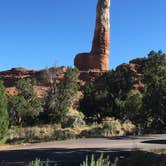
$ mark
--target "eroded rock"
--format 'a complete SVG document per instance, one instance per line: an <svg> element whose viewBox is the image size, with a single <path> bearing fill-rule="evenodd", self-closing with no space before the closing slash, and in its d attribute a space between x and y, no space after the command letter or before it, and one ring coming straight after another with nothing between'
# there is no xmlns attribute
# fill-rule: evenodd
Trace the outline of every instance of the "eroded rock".
<svg viewBox="0 0 166 166"><path fill-rule="evenodd" d="M81 71L96 70L101 71L105 71L109 70L109 64L110 44L110 0L98 0L98 2L96 12L96 20L94 36L92 46L91 52L89 53L83 53L79 54L75 57L74 62L75 66Z"/></svg>

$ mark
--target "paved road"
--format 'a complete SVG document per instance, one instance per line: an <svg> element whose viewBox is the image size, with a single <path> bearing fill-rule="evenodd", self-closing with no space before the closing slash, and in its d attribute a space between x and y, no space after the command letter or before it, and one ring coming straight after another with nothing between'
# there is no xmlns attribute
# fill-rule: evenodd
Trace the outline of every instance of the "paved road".
<svg viewBox="0 0 166 166"><path fill-rule="evenodd" d="M151 135L132 137L101 138L95 139L80 139L76 140L58 141L43 143L31 144L15 146L10 146L4 149L0 149L0 165L4 166L6 165L17 166L26 165L30 161L36 158L41 158L45 161L48 157L50 161L57 161L59 166L69 166L67 165L77 166L80 161L84 160L86 155L90 155L93 153L98 155L102 152L106 154L110 154L114 157L119 156L117 157L129 155L131 151L136 149L149 151L162 149L166 149L166 134L161 135Z"/></svg>

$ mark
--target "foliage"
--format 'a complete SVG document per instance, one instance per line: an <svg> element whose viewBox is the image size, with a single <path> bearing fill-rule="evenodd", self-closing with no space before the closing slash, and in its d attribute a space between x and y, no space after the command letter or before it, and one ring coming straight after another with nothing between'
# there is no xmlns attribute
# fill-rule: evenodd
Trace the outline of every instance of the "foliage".
<svg viewBox="0 0 166 166"><path fill-rule="evenodd" d="M8 107L11 123L13 125L18 125L22 126L31 125L36 121L36 119L39 115L39 114L42 110L41 102L34 91L33 87L33 83L32 80L28 79L22 79L18 81L16 87L18 91L18 94L13 96L9 98Z"/></svg>
<svg viewBox="0 0 166 166"><path fill-rule="evenodd" d="M162 53L162 51L154 52L156 51L151 51L148 55L148 60L144 68L143 69L143 82L147 85L152 84L150 83L156 82L160 80L164 80L163 81L166 79L166 54Z"/></svg>
<svg viewBox="0 0 166 166"><path fill-rule="evenodd" d="M101 78L102 82L102 87L98 88L96 84L90 83L83 91L84 96L80 101L80 110L89 118L96 120L100 123L105 117L109 116L114 117L118 119L124 118L124 112L122 112L124 101L128 92L132 89L132 87L134 79L131 73L130 73L126 71L122 71L118 68L116 71L112 70L105 73L103 75Z"/></svg>
<svg viewBox="0 0 166 166"><path fill-rule="evenodd" d="M53 85L50 89L45 99L44 109L45 109L44 114L45 116L43 117L47 117L47 122L52 122L59 123L63 122L66 115L69 109L72 105L78 90L78 72L76 69L68 68L64 76L60 82L60 83L57 84L55 81Z"/></svg>
<svg viewBox="0 0 166 166"><path fill-rule="evenodd" d="M133 122L138 128L147 129L160 130L164 131L166 124L166 59L166 55L160 51L157 52L151 51L147 58L135 60L136 66L142 81L145 87L142 90L138 91L132 89L135 80L134 76L127 67L129 65L118 67L114 70L104 73L100 80L102 80L102 86L98 82L90 83L83 91L84 96L80 101L80 110L84 113L88 120L96 121L100 123L107 116L122 120L129 120Z"/></svg>
<svg viewBox="0 0 166 166"><path fill-rule="evenodd" d="M28 143L43 142L41 141L47 142L45 141L61 140L72 139L76 138L79 133L79 129L77 130L76 128L75 130L70 128L62 129L61 126L54 124L50 125L44 125L29 127L18 127L16 126L9 129L9 138L7 142L8 143L13 144Z"/></svg>
<svg viewBox="0 0 166 166"><path fill-rule="evenodd" d="M102 153L101 156L97 159L95 160L94 154L93 156L92 154L90 161L87 155L85 161L83 161L83 163L79 166L110 166L110 163L109 156L105 157L104 156Z"/></svg>
<svg viewBox="0 0 166 166"><path fill-rule="evenodd" d="M108 72L104 73L102 77L105 89L106 89L115 96L114 97L114 98L119 97L125 97L128 92L132 89L132 86L134 82L134 78L131 72L130 73L128 68L125 70L121 70L119 66L118 68L115 69L117 70L106 71Z"/></svg>
<svg viewBox="0 0 166 166"><path fill-rule="evenodd" d="M67 125L68 128L61 128L61 125L53 124L46 125L42 125L30 127L23 127L13 126L9 129L8 134L9 139L8 139L7 143L14 144L27 143L27 142L31 143L38 142L47 141L58 140L62 140L80 138L94 138L103 137L118 136L122 136L126 135L131 134L136 131L135 130L135 126L130 122L129 121L123 122L116 120L112 119L108 119L103 122L104 123L98 124L97 123L90 125L85 125L85 126L81 124L79 127L77 123L76 122L76 127L69 128Z"/></svg>
<svg viewBox="0 0 166 166"><path fill-rule="evenodd" d="M40 159L36 159L36 160L30 162L29 166L43 166L43 165Z"/></svg>
<svg viewBox="0 0 166 166"><path fill-rule="evenodd" d="M142 124L143 126L143 128L150 128L158 130L166 129L166 78L165 80L161 79L162 80L155 81L153 82L152 80L151 84L147 85L143 99L143 104L142 108L143 116L144 117L142 120L146 118L146 121Z"/></svg>
<svg viewBox="0 0 166 166"><path fill-rule="evenodd" d="M121 122L121 121L110 118L106 118L101 124L95 123L90 126L90 125L86 128L80 133L79 137L88 138L96 138L103 137L118 136L122 136L132 134L135 132L135 125L134 125L129 121Z"/></svg>
<svg viewBox="0 0 166 166"><path fill-rule="evenodd" d="M105 157L106 156L102 153L98 158L96 155L92 154L90 158L87 155L84 161L79 165L82 166L141 166L165 166L166 164L165 156L164 155L160 155L148 152L138 151L133 151L135 152L130 152L132 153L128 156L125 156L121 158L115 158L113 164L110 160L110 158L113 158L110 155ZM41 159L37 159L29 163L29 166L46 166L53 165L53 163L48 160L44 161L39 160ZM55 166L57 165L56 163ZM69 164L70 166L70 163Z"/></svg>
<svg viewBox="0 0 166 166"><path fill-rule="evenodd" d="M80 105L80 110L84 113L86 117L95 120L97 120L98 123L100 123L104 117L108 116L109 111L110 113L111 107L111 103L108 101L111 96L109 95L107 91L97 90L95 89L94 85L90 84L92 85L87 86L87 89L85 86L84 96L80 101L79 107Z"/></svg>
<svg viewBox="0 0 166 166"><path fill-rule="evenodd" d="M84 116L83 113L79 112L75 110L70 110L66 115L63 122L62 123L62 128L80 128L84 126L85 126Z"/></svg>
<svg viewBox="0 0 166 166"><path fill-rule="evenodd" d="M46 162L39 160L41 159L35 159L35 160L30 162L29 165L30 166L49 166L50 164L49 165L49 160L45 161ZM55 166L57 166L56 162L54 165ZM52 164L51 163L51 165L52 165Z"/></svg>
<svg viewBox="0 0 166 166"><path fill-rule="evenodd" d="M124 118L127 119L131 120L135 125L140 124L141 122L142 117L143 119L142 114L142 110L141 112L142 106L142 101L143 95L139 92L133 93L135 92L129 92L124 103Z"/></svg>
<svg viewBox="0 0 166 166"><path fill-rule="evenodd" d="M0 143L1 143L5 142L5 138L7 134L9 122L9 119L7 109L7 100L5 88L2 82L0 80Z"/></svg>
<svg viewBox="0 0 166 166"><path fill-rule="evenodd" d="M144 119L141 120L147 119L142 124L144 128L152 128L158 130L164 130L166 125L166 59L166 55L161 52L162 51L156 52L152 51L151 53L150 51L149 58L150 60L144 70L143 80L145 83L142 111Z"/></svg>

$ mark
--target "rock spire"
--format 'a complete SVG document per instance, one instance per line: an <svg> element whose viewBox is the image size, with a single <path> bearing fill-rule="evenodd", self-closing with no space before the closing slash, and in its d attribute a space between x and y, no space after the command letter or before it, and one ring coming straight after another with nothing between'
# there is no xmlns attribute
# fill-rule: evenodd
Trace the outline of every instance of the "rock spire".
<svg viewBox="0 0 166 166"><path fill-rule="evenodd" d="M81 71L94 70L105 71L109 70L109 64L110 44L110 0L98 0L98 2L96 10L96 20L94 36L92 44L92 48L90 53L83 53L76 55L74 62L75 66Z"/></svg>

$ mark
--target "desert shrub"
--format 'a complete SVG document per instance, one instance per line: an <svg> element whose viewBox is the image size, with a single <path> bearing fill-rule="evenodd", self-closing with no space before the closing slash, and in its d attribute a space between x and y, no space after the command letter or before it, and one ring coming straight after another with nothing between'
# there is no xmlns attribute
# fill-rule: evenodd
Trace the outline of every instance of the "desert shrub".
<svg viewBox="0 0 166 166"><path fill-rule="evenodd" d="M122 71L118 68L116 70L112 70L107 72L102 75L100 79L102 80L102 86L98 86L98 83L91 83L83 89L83 93L84 95L79 104L80 108L80 109L85 115L88 118L95 120L100 123L106 117L111 116L109 117L114 117L118 119L123 119L124 117L124 113L121 108L123 108L123 104L127 94L132 88L133 83L134 79L133 76L128 70Z"/></svg>
<svg viewBox="0 0 166 166"><path fill-rule="evenodd" d="M124 135L133 134L135 131L135 125L134 125L129 121L121 122L120 120L116 120L112 118L108 118L102 122L102 127L104 135L105 136L120 136Z"/></svg>
<svg viewBox="0 0 166 166"><path fill-rule="evenodd" d="M54 82L50 88L50 89L45 99L44 109L45 109L44 113L44 117L47 117L47 122L59 123L63 122L66 115L69 109L72 105L78 90L78 72L76 69L68 68L64 76L60 82L61 83Z"/></svg>
<svg viewBox="0 0 166 166"><path fill-rule="evenodd" d="M114 100L112 100L112 96L113 97L111 93L107 93L109 92L106 90L100 90L96 89L95 85L91 83L90 84L86 86L88 87L84 87L83 93L84 95L82 99L80 99L79 106L80 111L85 115L87 120L94 121L98 121L96 122L101 123L102 120L112 112L114 105Z"/></svg>
<svg viewBox="0 0 166 166"><path fill-rule="evenodd" d="M80 137L92 138L97 137L103 137L118 136L122 136L132 134L135 132L136 127L129 121L121 122L120 120L116 120L112 118L107 118L100 124L97 123L90 126L89 126L83 130L81 132L79 136Z"/></svg>
<svg viewBox="0 0 166 166"><path fill-rule="evenodd" d="M62 128L58 125L41 125L43 126L27 127L17 127L15 126L10 129L9 130L9 136L8 143L13 144L17 144L29 142L31 143L45 141L60 140L73 139L77 137L78 133L76 130L68 129L60 129Z"/></svg>
<svg viewBox="0 0 166 166"><path fill-rule="evenodd" d="M40 159L36 159L36 160L30 162L29 165L30 166L43 166L42 161Z"/></svg>
<svg viewBox="0 0 166 166"><path fill-rule="evenodd" d="M154 81L152 80L150 84L148 85L147 85L143 99L143 103L142 110L143 117L141 122L142 128L151 129L161 130L165 130L166 129L166 77L165 78L165 79L162 79ZM146 118L146 122L142 120ZM166 75L166 73L165 72L165 77Z"/></svg>
<svg viewBox="0 0 166 166"><path fill-rule="evenodd" d="M144 132L156 132L163 133L164 130L165 132L166 120L166 58L165 60L166 55L160 51L157 52L151 51L148 56L144 65L142 69L143 74L142 75L142 81L145 85L144 89L140 92L135 93L131 92L127 94L127 96L124 101L124 105L123 109L122 109L125 114L124 116L125 118L130 120L140 129Z"/></svg>
<svg viewBox="0 0 166 166"><path fill-rule="evenodd" d="M39 159L35 159L35 160L30 162L28 166L46 166L53 165L53 163L49 164L51 162L49 161L50 160L42 161ZM56 162L55 164L54 162L54 166L57 166Z"/></svg>
<svg viewBox="0 0 166 166"><path fill-rule="evenodd" d="M84 116L83 113L79 112L75 110L71 110L73 111L69 111L66 115L63 122L62 123L62 128L80 128L84 126L85 126Z"/></svg>
<svg viewBox="0 0 166 166"><path fill-rule="evenodd" d="M0 143L1 143L5 142L7 134L9 122L9 118L7 110L7 100L5 88L2 82L0 80Z"/></svg>
<svg viewBox="0 0 166 166"><path fill-rule="evenodd" d="M164 131L166 128L165 129L166 123L166 55L160 51L157 52L151 51L148 56L149 60L144 69L143 80L145 84L143 100L142 113L142 123L141 121L142 128L149 129L151 129L160 131L160 130Z"/></svg>
<svg viewBox="0 0 166 166"><path fill-rule="evenodd" d="M139 92L132 92L132 91L128 93L126 98L124 102L124 119L128 119L134 123L135 125L139 126L141 118L143 118L142 115L143 117L142 112L142 103L143 95Z"/></svg>
<svg viewBox="0 0 166 166"><path fill-rule="evenodd" d="M60 128L60 126L56 125L42 125L44 126L27 127L17 127L15 126L9 129L9 140L7 141L12 142L14 142L15 139L17 144L17 140L22 140L26 142L41 141L53 140L54 138L54 134L55 130L59 130Z"/></svg>
<svg viewBox="0 0 166 166"><path fill-rule="evenodd" d="M100 125L95 125L97 126L93 126L89 128L82 130L79 135L80 138L99 138L103 136L104 136L102 126Z"/></svg>
<svg viewBox="0 0 166 166"><path fill-rule="evenodd" d="M137 128L136 127L131 121L127 120L123 122L122 125L122 130L124 131L124 135L135 134Z"/></svg>
<svg viewBox="0 0 166 166"><path fill-rule="evenodd" d="M93 154L90 159L90 161L87 155L85 161L83 161L83 163L79 166L110 166L111 162L110 161L109 156L105 157L104 156L102 153L101 156L97 159L96 160Z"/></svg>
<svg viewBox="0 0 166 166"><path fill-rule="evenodd" d="M111 119L113 120L108 120L103 122L102 124L103 128L104 131L106 136L118 135L122 134L120 133L124 131L122 131L122 126L120 122L117 120L115 120Z"/></svg>
<svg viewBox="0 0 166 166"><path fill-rule="evenodd" d="M56 140L62 140L71 139L75 139L77 137L77 133L73 130L69 129L58 129L60 130L55 130L54 133L53 137L55 141Z"/></svg>
<svg viewBox="0 0 166 166"><path fill-rule="evenodd" d="M12 125L26 126L31 125L38 120L37 119L37 118L42 110L41 102L34 91L33 87L33 83L32 80L28 79L22 79L18 81L16 87L19 93L11 97L9 97L8 106L9 113L11 124Z"/></svg>

